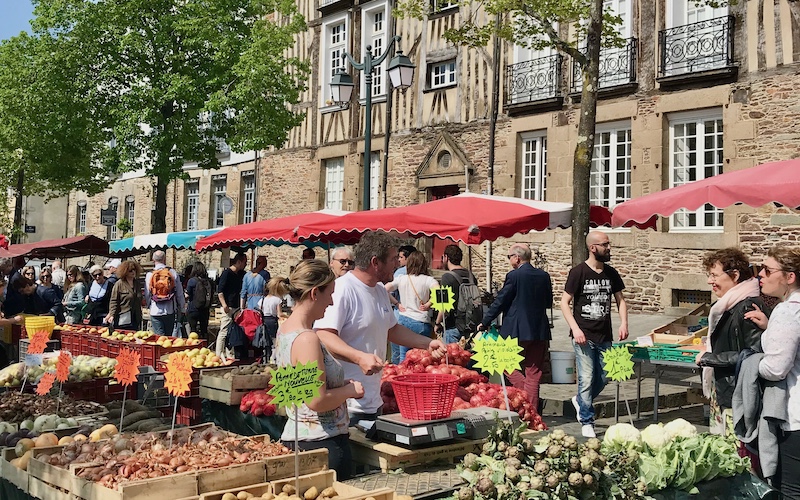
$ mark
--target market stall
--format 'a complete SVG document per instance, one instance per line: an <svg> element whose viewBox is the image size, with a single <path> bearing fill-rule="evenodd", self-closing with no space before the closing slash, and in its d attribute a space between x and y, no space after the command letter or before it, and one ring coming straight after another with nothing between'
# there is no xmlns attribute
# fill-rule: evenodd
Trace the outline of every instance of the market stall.
<svg viewBox="0 0 800 500"><path fill-rule="evenodd" d="M143 254L152 251L157 250L174 249L178 250L187 249L193 250L197 241L205 237L214 235L224 228L211 228L213 229L153 234L136 236L110 242L109 247L110 254L116 257L126 257Z"/></svg>
<svg viewBox="0 0 800 500"><path fill-rule="evenodd" d="M0 249L0 257L23 257L27 259L39 259L50 260L91 255L104 256L109 256L109 246L108 242L93 235L84 235L69 238L45 240L31 243L11 245L8 250Z"/></svg>

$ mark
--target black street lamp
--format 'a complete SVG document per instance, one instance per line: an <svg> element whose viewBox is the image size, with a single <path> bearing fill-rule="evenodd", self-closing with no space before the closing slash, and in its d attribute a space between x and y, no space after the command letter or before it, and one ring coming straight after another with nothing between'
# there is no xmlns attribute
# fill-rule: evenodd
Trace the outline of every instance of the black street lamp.
<svg viewBox="0 0 800 500"><path fill-rule="evenodd" d="M383 53L377 58L372 57L372 47L367 45L363 63L356 62L350 54L343 52L342 57L355 69L361 71L365 74L366 97L365 108L365 145L363 161L364 170L363 210L370 210L370 175L371 135L372 85L373 73L387 57L396 43L400 41L402 37L394 36ZM404 90L410 86L413 80L415 65L398 49L397 54L391 60L387 69L393 88ZM334 75L330 84L332 99L343 109L348 107L351 100L354 84L353 78L342 67Z"/></svg>

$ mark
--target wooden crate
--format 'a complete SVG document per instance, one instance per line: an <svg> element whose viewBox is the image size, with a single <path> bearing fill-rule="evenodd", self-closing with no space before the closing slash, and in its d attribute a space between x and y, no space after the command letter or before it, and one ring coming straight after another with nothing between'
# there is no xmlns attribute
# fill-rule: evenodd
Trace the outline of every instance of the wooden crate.
<svg viewBox="0 0 800 500"><path fill-rule="evenodd" d="M10 463L12 459L17 458L14 448L4 448L2 451L2 461L0 461L0 475L27 494L29 491L29 472L20 469Z"/></svg>
<svg viewBox="0 0 800 500"><path fill-rule="evenodd" d="M198 496L197 485L197 474L192 472L139 481L132 481L120 484L117 488L113 490L91 481L87 481L76 477L71 492L74 497L83 500L162 500Z"/></svg>
<svg viewBox="0 0 800 500"><path fill-rule="evenodd" d="M468 453L480 454L485 440L456 441L443 445L412 450L386 443L375 442L367 439L362 431L350 428L350 442L354 461L379 468L385 473L398 468L425 464L437 461L444 460L450 463L454 460L464 456Z"/></svg>
<svg viewBox="0 0 800 500"><path fill-rule="evenodd" d="M271 481L295 476L295 457L293 453L292 454L269 458L264 461L266 472L266 481ZM299 453L299 475L309 474L327 469L328 461L328 449L317 449L319 450L303 451Z"/></svg>
<svg viewBox="0 0 800 500"><path fill-rule="evenodd" d="M200 376L200 397L224 403L230 405L238 405L246 393L254 390L265 389L269 385L270 376L265 374L253 375L236 375L229 379L225 379L221 376L237 368L229 367L204 370Z"/></svg>
<svg viewBox="0 0 800 500"><path fill-rule="evenodd" d="M31 477L29 481L29 490L28 492L31 497L47 500L72 500L72 496L70 492L46 483L36 478Z"/></svg>
<svg viewBox="0 0 800 500"><path fill-rule="evenodd" d="M31 477L35 478L44 483L69 491L73 486L73 475L69 469L53 466L46 462L41 461L38 457L43 454L49 454L60 453L64 446L55 446L44 448L35 448L34 455L29 462L28 471Z"/></svg>
<svg viewBox="0 0 800 500"><path fill-rule="evenodd" d="M251 463L239 464L220 469L215 469L200 471L197 472L197 490L199 494L228 489L243 485L262 483L266 482L266 467L264 462L253 462Z"/></svg>
<svg viewBox="0 0 800 500"><path fill-rule="evenodd" d="M307 489L312 487L316 487L318 492L322 492L325 488L332 486L336 491L336 497L343 500L360 500L368 497L372 497L376 500L393 500L394 496L394 491L388 488L383 488L372 491L368 491L336 481L336 471L328 470L312 474L301 476L295 480L295 478L288 478L281 480L271 482L272 488L272 492L276 495L281 492L284 485L288 484L294 486L299 482L300 498ZM221 497L208 500L221 500Z"/></svg>
<svg viewBox="0 0 800 500"><path fill-rule="evenodd" d="M257 497L261 497L265 493L273 492L271 483L262 482L262 483L255 484L206 493L200 495L198 500L221 500L226 493L233 493L235 494L241 491L245 491L250 493ZM181 499L184 500L190 500L188 499Z"/></svg>

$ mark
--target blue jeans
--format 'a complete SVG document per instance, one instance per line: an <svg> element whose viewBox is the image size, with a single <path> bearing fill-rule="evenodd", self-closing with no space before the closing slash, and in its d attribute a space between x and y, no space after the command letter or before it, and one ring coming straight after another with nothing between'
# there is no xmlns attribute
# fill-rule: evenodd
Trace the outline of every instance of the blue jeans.
<svg viewBox="0 0 800 500"><path fill-rule="evenodd" d="M578 388L577 401L580 409L578 419L582 425L593 424L595 416L593 404L594 399L600 394L607 384L607 374L603 368L602 359L602 353L613 346L611 342L596 343L587 340L586 344L581 345L572 340L573 346L576 356L576 367L578 378Z"/></svg>
<svg viewBox="0 0 800 500"><path fill-rule="evenodd" d="M400 356L400 346L394 343L390 343L391 351L390 363L395 364L399 364L402 360ZM393 312L399 323L399 317L400 317L398 309L394 308Z"/></svg>
<svg viewBox="0 0 800 500"><path fill-rule="evenodd" d="M150 321L150 328L154 333L165 336L174 336L175 318L175 314L168 314L170 315L155 316L151 316Z"/></svg>
<svg viewBox="0 0 800 500"><path fill-rule="evenodd" d="M432 329L432 324L425 322L417 321L400 314L398 321L399 323L414 332L429 339ZM402 362L410 348L403 346L399 346L400 353L399 362Z"/></svg>
<svg viewBox="0 0 800 500"><path fill-rule="evenodd" d="M444 330L444 340L446 344L457 343L461 339L462 335L457 328L452 328Z"/></svg>

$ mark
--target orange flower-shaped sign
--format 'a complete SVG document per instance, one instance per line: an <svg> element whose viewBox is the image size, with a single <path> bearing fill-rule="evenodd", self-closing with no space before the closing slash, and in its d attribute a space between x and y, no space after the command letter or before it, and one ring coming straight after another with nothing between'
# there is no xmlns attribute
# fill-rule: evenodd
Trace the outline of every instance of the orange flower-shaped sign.
<svg viewBox="0 0 800 500"><path fill-rule="evenodd" d="M137 375L139 372L140 354L129 349L122 348L116 360L117 361L114 378L121 384L125 386L129 386L137 381Z"/></svg>
<svg viewBox="0 0 800 500"><path fill-rule="evenodd" d="M28 346L27 353L34 354L42 354L46 348L48 340L48 336L47 332L38 332L31 338Z"/></svg>
<svg viewBox="0 0 800 500"><path fill-rule="evenodd" d="M69 377L69 370L72 360L71 355L65 351L61 351L58 357L56 367L56 379L60 382L66 382Z"/></svg>
<svg viewBox="0 0 800 500"><path fill-rule="evenodd" d="M37 386L36 391L37 395L45 395L49 393L52 387L55 380L55 374L52 372L48 372L43 375L40 380Z"/></svg>
<svg viewBox="0 0 800 500"><path fill-rule="evenodd" d="M192 366L192 362L186 354L179 352L169 356L167 363L165 375L165 386L169 392L175 396L181 396L190 390Z"/></svg>

